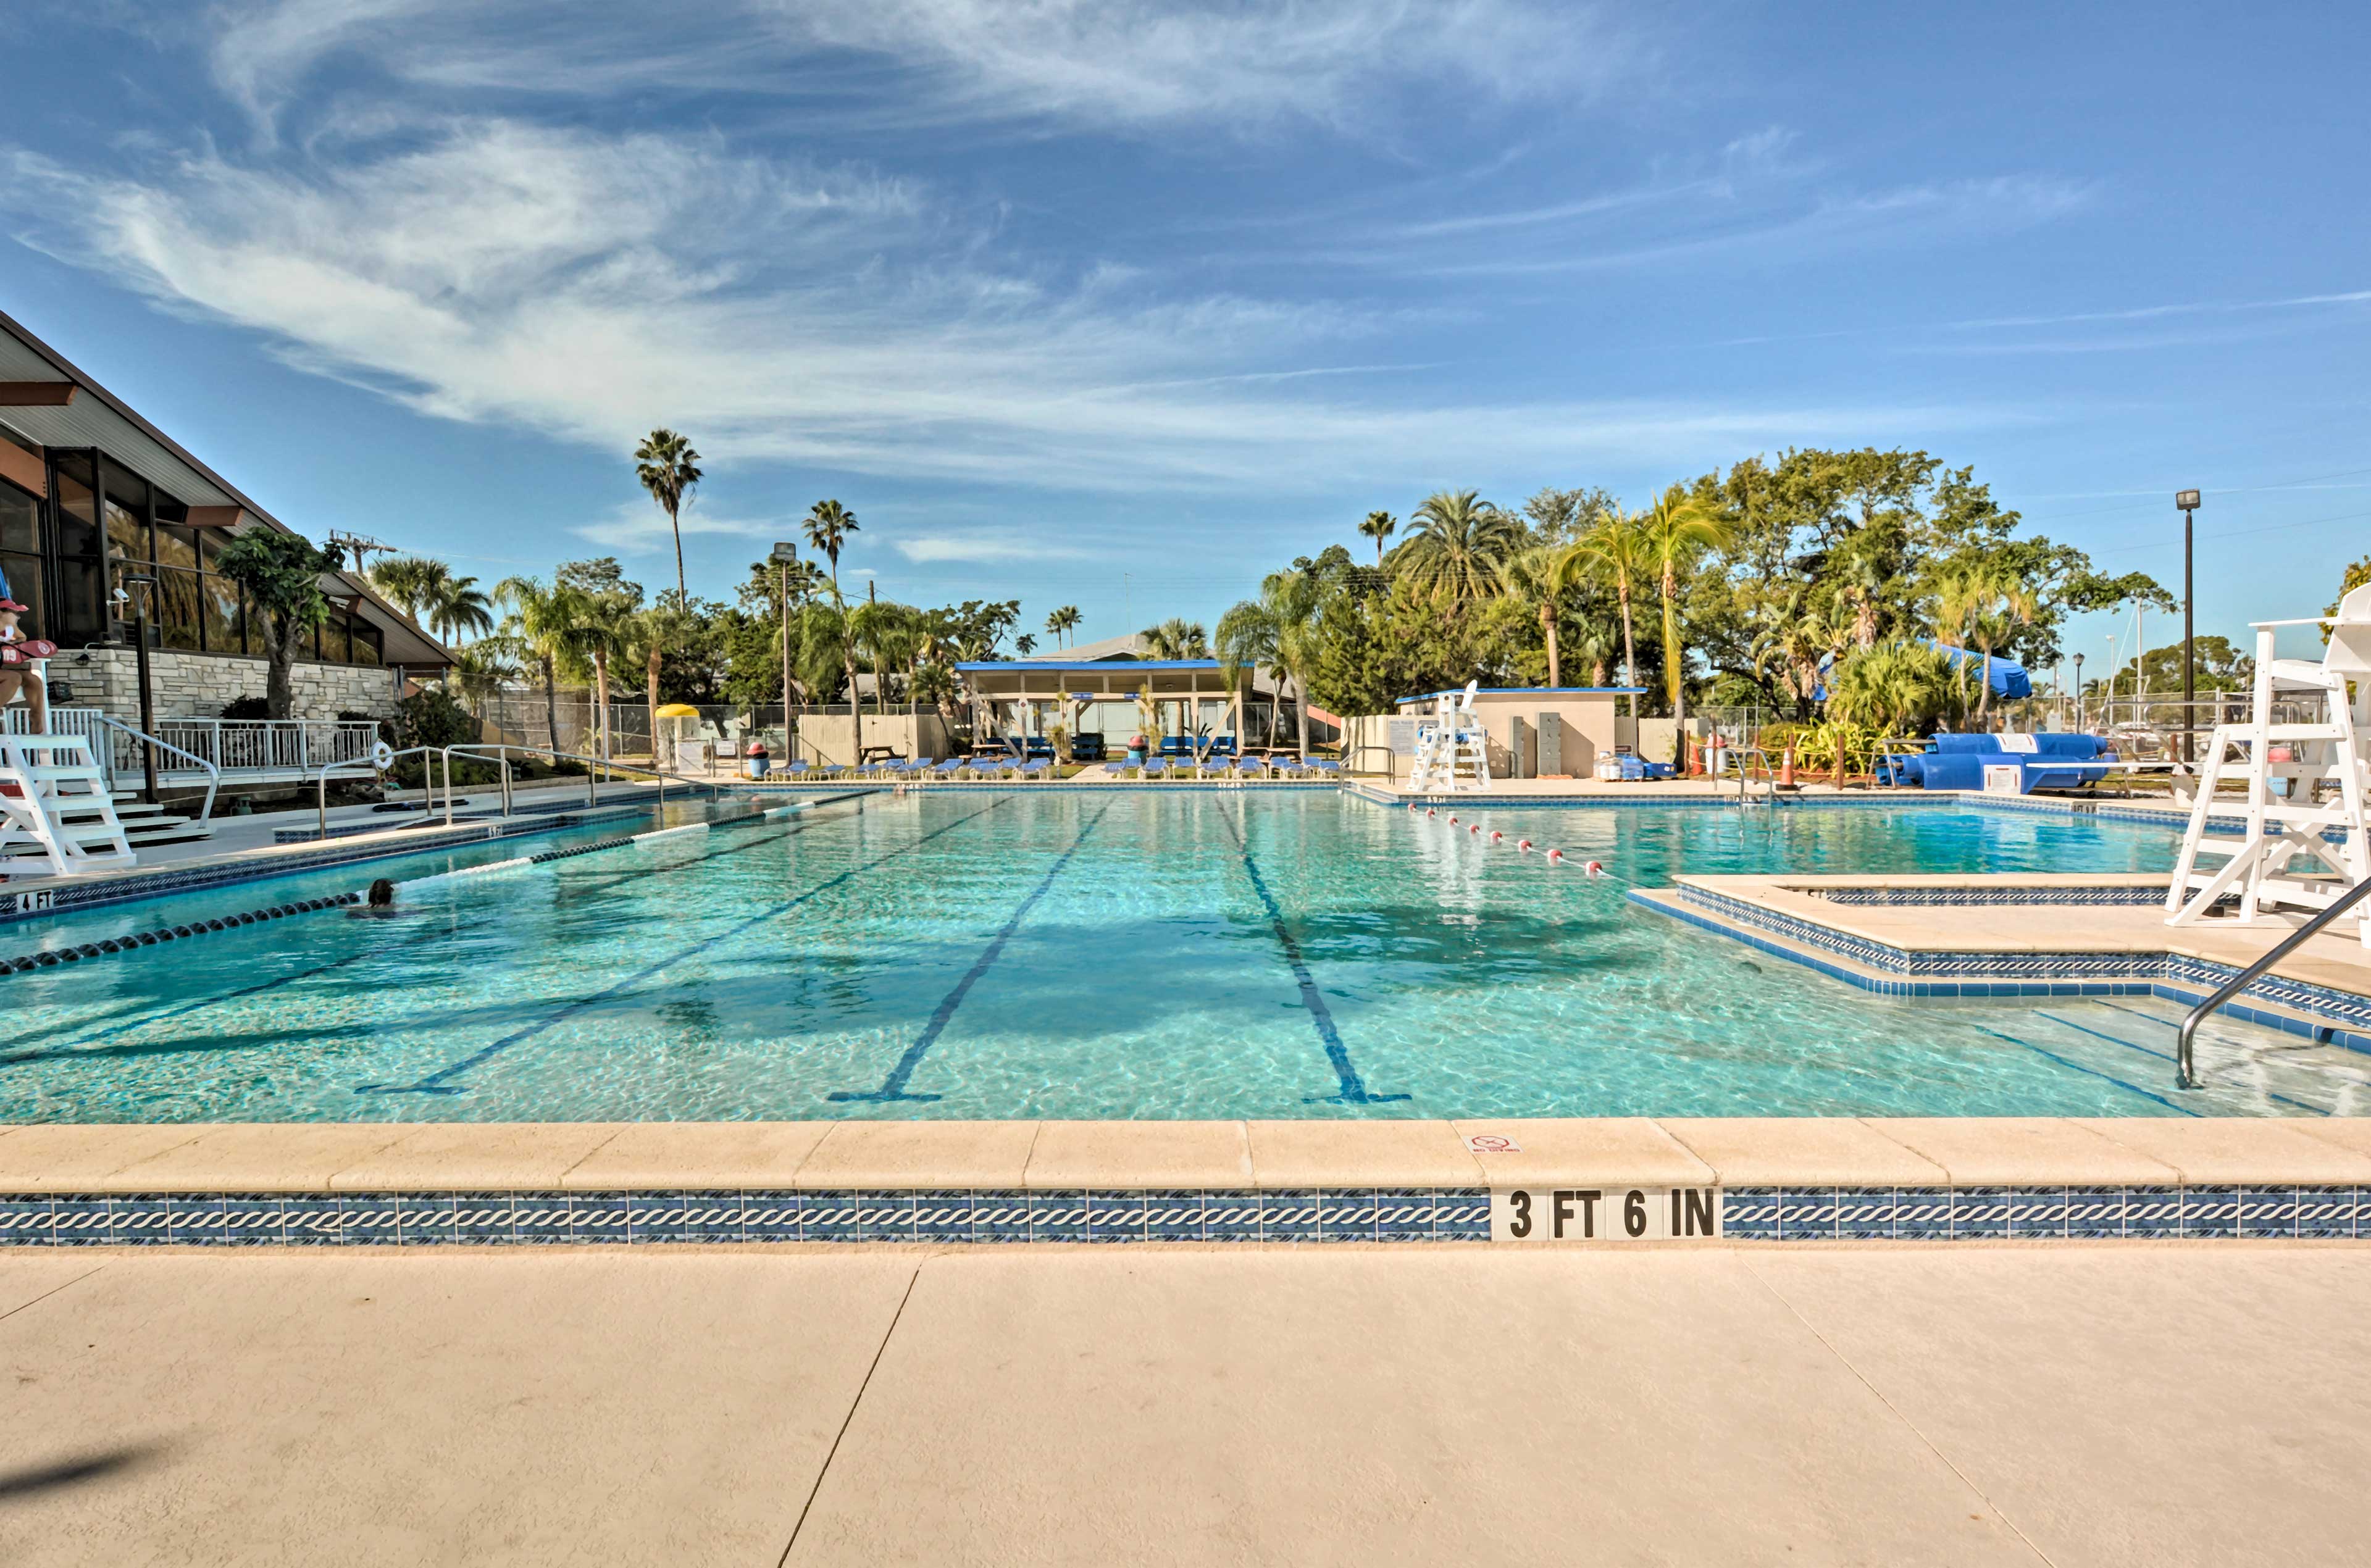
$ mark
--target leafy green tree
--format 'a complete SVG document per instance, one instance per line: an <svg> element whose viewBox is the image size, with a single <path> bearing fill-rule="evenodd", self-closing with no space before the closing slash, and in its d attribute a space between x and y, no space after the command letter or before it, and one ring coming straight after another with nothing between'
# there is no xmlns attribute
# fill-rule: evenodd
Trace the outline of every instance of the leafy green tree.
<svg viewBox="0 0 2371 1568"><path fill-rule="evenodd" d="M700 456L687 438L666 428L655 429L638 444L635 453L637 478L669 519L678 577L678 601L688 599L685 577L678 513L704 476L698 465Z"/></svg>
<svg viewBox="0 0 2371 1568"><path fill-rule="evenodd" d="M1373 541L1375 546L1377 569L1381 571L1383 567L1385 544L1397 528L1397 521L1388 511L1378 510L1370 512L1358 527L1361 536Z"/></svg>
<svg viewBox="0 0 2371 1568"><path fill-rule="evenodd" d="M320 577L342 571L346 557L340 546L317 546L302 536L266 527L252 527L237 533L217 556L215 570L237 584L250 605L265 619L267 662L266 717L280 721L293 716L293 667L307 639L329 618L330 605L320 587Z"/></svg>

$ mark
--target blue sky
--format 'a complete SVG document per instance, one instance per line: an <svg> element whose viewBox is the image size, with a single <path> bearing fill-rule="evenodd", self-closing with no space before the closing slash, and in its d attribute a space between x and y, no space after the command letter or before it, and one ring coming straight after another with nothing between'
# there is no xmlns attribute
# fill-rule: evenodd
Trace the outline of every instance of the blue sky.
<svg viewBox="0 0 2371 1568"><path fill-rule="evenodd" d="M664 523L631 480L631 440L659 422L687 431L710 459L685 539L695 592L720 595L819 496L840 498L863 522L842 568L908 601L1020 596L1029 623L1075 602L1093 639L1178 613L1209 620L1273 566L1447 486L1515 503L1542 485L1603 485L1637 504L1668 481L1788 444L1917 444L1977 472L2042 531L2178 585L2177 487L2201 485L2201 628L2318 611L2344 561L2371 549L2371 234L2366 15L2348 7L1753 6L1607 8L1536 0L1188 6L1111 0L746 0L672 8L596 0L237 0L213 6L20 0L0 17L12 88L0 125L0 302L295 526L357 528L489 577L612 551L652 586L672 575ZM2102 658L2105 620L2069 642Z"/></svg>

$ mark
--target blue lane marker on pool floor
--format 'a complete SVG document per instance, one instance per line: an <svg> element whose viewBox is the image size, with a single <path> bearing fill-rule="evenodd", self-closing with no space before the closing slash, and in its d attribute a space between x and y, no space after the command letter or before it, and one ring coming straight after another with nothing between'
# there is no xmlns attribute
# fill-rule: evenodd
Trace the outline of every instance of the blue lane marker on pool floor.
<svg viewBox="0 0 2371 1568"><path fill-rule="evenodd" d="M944 1031L975 983L994 964L1009 940L1090 836L1110 807L1108 801L1090 818L1075 841L1059 857L946 997L938 1005L920 1035L905 1052L877 1090L866 1091L831 1091L826 1099L839 1102L932 1101L943 1097L933 1094L912 1094L906 1090L913 1073Z"/></svg>
<svg viewBox="0 0 2371 1568"><path fill-rule="evenodd" d="M1240 850L1243 866L1267 915L1273 931L1298 986L1302 1005L1310 1013L1339 1086L1335 1095L1306 1097L1304 1103L1367 1104L1409 1100L1406 1093L1375 1094L1369 1091L1351 1061L1336 1023L1278 904L1260 874L1255 858L1232 815L1220 813Z"/></svg>
<svg viewBox="0 0 2371 1568"><path fill-rule="evenodd" d="M408 1084L358 1085L354 1092L364 1094L415 1093L449 1096L468 1091L448 1080L472 1070L503 1052L539 1036L572 1017L712 948L781 915L879 866L917 850L932 840L1009 802L1008 796L977 812L968 813L903 846L840 873L792 898L770 906L723 931L590 995L575 999L538 1021L493 1042L469 1056Z"/></svg>
<svg viewBox="0 0 2371 1568"><path fill-rule="evenodd" d="M266 981L147 1013L144 1016L107 1020L106 1032L86 1036L67 1044L10 1055L9 1048L22 1043L23 1037L0 1044L0 1066L117 1053L112 1040L126 1030L142 1029L333 972L369 958L471 932L507 917L507 911L498 909L479 917L436 928ZM601 873L577 884L561 878L561 885L572 891L605 892L630 882L679 872L711 859L794 836L824 823L803 823L782 833L736 842L729 847L684 860L622 872Z"/></svg>

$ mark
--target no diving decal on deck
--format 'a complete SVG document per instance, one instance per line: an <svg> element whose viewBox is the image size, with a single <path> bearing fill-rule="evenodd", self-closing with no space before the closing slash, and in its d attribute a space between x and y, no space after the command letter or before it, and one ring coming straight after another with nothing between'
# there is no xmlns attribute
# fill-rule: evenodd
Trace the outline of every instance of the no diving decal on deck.
<svg viewBox="0 0 2371 1568"><path fill-rule="evenodd" d="M1526 1187L1493 1190L1491 1208L1491 1239L1495 1241L1531 1242L1611 1242L1652 1241L1718 1237L1720 1233L1721 1193L1717 1187L1644 1188L1620 1187Z"/></svg>

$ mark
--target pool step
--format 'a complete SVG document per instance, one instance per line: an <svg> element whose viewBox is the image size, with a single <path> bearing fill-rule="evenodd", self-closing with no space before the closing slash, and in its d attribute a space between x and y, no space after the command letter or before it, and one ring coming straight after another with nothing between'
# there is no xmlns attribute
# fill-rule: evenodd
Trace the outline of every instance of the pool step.
<svg viewBox="0 0 2371 1568"><path fill-rule="evenodd" d="M172 813L164 804L141 801L137 790L115 790L113 805L128 842L135 851L145 846L206 840L213 836L210 822Z"/></svg>

